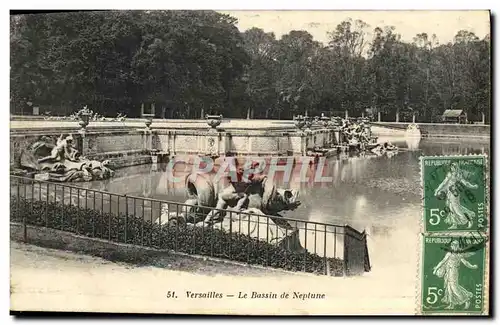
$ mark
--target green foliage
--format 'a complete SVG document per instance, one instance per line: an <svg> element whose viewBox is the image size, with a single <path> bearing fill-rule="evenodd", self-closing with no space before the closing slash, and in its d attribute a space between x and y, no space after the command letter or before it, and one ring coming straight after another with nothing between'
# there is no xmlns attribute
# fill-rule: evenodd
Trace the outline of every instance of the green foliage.
<svg viewBox="0 0 500 325"><path fill-rule="evenodd" d="M32 201L23 198L11 197L10 207L11 211L11 221L21 222L25 221L27 225L44 226L54 229L61 230L95 238L107 239L113 241L150 247L158 249L168 249L191 254L196 254L217 257L251 264L255 264L295 271L304 271L304 260L306 272L324 274L325 262L329 263L332 275L339 276L343 275L343 263L340 259L332 258L325 259L317 254L293 252L285 249L243 234L216 229L194 227L179 225L169 225L161 226L150 221L124 214L118 215L70 205L64 205L59 202Z"/></svg>
<svg viewBox="0 0 500 325"><path fill-rule="evenodd" d="M142 103L154 103L160 116L179 118L198 118L201 112L222 114L226 117L244 118L250 108L255 118L290 118L295 114L349 111L351 115L360 115L368 109L374 113L380 111L386 119L394 119L397 111L407 121L416 112L419 121L437 121L445 109L466 109L471 120L480 120L483 111L489 119L490 103L490 38L480 39L470 31L458 31L453 42L440 45L435 37L423 33L416 35L412 43L402 42L394 27L372 27L359 20L345 20L329 33L329 44L319 44L307 31L291 31L280 39L256 27L242 32L238 31L235 18L212 11L108 11L103 12L82 12L15 16L11 18L11 95L13 106L20 107L30 100L55 115L68 115L85 105L102 115L113 116L120 112L131 117L138 117ZM373 28L373 37L368 38L368 31Z"/></svg>

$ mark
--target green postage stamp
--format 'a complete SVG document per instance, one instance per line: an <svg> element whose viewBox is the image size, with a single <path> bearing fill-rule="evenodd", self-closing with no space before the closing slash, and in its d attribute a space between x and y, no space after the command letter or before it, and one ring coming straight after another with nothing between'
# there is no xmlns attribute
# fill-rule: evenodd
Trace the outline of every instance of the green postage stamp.
<svg viewBox="0 0 500 325"><path fill-rule="evenodd" d="M487 290L485 286L487 273L487 238L477 233L473 235L462 236L450 235L423 235L422 259L421 264L421 289L420 294L421 314L427 314L433 313L440 314L481 314L487 311Z"/></svg>
<svg viewBox="0 0 500 325"><path fill-rule="evenodd" d="M485 231L487 227L486 172L486 155L470 155L468 156L425 156L421 158L421 172L423 191L423 208L424 232L463 231Z"/></svg>

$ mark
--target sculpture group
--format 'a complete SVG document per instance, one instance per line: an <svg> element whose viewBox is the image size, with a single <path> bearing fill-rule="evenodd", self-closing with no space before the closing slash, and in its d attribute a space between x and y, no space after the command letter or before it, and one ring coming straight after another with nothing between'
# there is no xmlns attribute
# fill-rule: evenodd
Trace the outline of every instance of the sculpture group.
<svg viewBox="0 0 500 325"><path fill-rule="evenodd" d="M360 119L356 120L348 119L342 119L340 130L340 134L341 142L362 151L367 151L378 155L398 151L397 147L387 142L381 143L377 143L377 137L372 135L370 125L366 119Z"/></svg>
<svg viewBox="0 0 500 325"><path fill-rule="evenodd" d="M209 227L217 225L226 230L235 229L250 236L265 238L294 250L303 250L297 237L298 229L292 226L279 214L284 211L294 210L301 204L298 198L299 191L290 189L278 188L271 179L264 175L253 175L249 173L245 178L241 177L246 173L244 167L238 167L235 177L215 179L206 174L192 173L186 176L185 183L186 193L188 197L181 209L175 212L168 211L168 205L164 205L161 217L156 221L161 223L189 225L201 227ZM272 227L268 226L266 217L259 217L265 215L269 216ZM235 226L242 223L249 226L240 229ZM236 222L234 227L230 224ZM262 228L259 232L258 228Z"/></svg>
<svg viewBox="0 0 500 325"><path fill-rule="evenodd" d="M107 179L113 176L114 171L110 169L108 160L101 161L89 159L82 157L80 153L76 148L74 139L71 134L66 136L62 134L55 142L51 139L47 137L43 137L29 146L21 153L19 165L26 173L33 173L37 176L46 180L58 182L69 182L99 180Z"/></svg>

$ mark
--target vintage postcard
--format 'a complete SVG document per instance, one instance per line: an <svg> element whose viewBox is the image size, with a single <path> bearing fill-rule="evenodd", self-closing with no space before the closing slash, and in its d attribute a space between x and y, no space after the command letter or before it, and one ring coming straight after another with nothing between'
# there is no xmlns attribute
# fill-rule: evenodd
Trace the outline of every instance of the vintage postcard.
<svg viewBox="0 0 500 325"><path fill-rule="evenodd" d="M490 11L226 11L204 10L109 10L35 13L12 12L10 19L10 313L31 311L142 314L260 315L449 315L466 316L489 315L490 216L491 64Z"/></svg>

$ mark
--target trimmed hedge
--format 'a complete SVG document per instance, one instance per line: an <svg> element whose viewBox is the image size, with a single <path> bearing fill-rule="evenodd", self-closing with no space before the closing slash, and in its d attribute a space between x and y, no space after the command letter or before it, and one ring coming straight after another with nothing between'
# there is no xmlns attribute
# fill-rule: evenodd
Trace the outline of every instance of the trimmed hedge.
<svg viewBox="0 0 500 325"><path fill-rule="evenodd" d="M179 225L160 225L133 216L122 214L118 215L79 207L72 205L64 205L59 202L32 201L24 198L11 197L11 221L22 222L24 217L27 225L43 226L95 238L107 239L116 242L138 245L159 249L167 249L192 254L211 256L250 264L254 264L294 271L302 271L318 274L325 274L325 259L317 254L293 252L246 235L238 233L230 233L223 230ZM326 262L329 263L331 276L343 276L343 261L337 258L327 258Z"/></svg>

